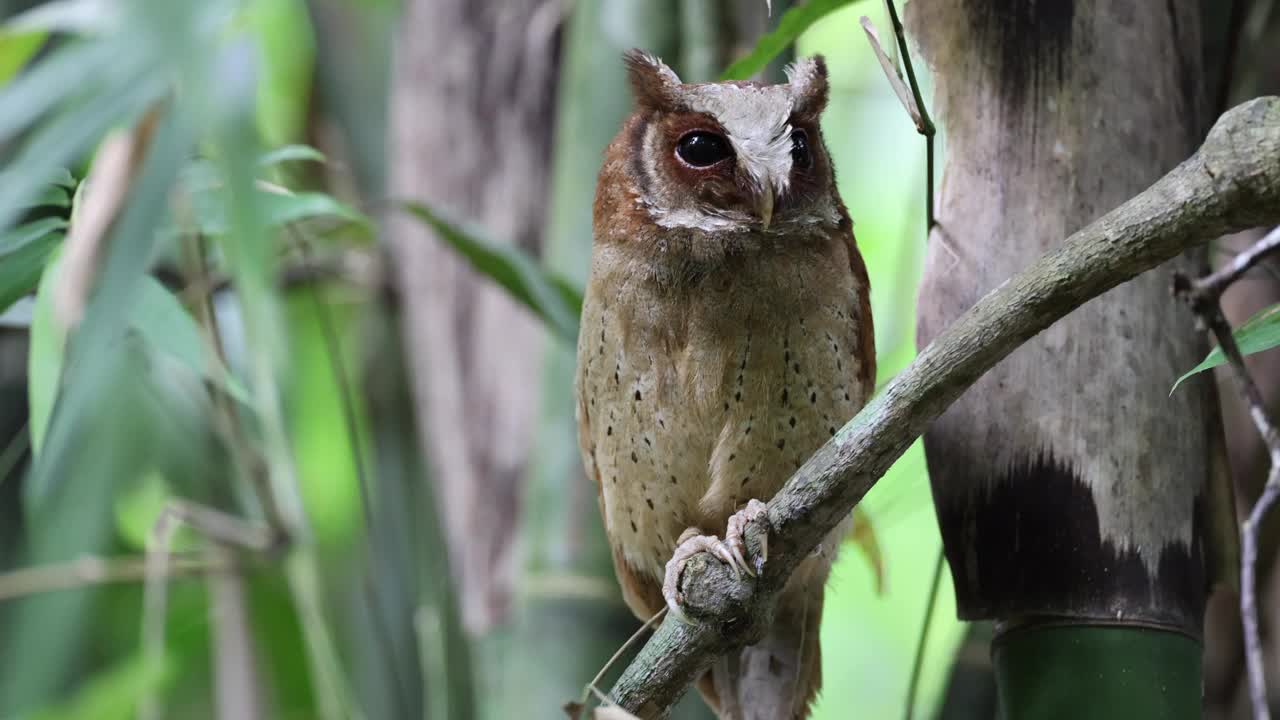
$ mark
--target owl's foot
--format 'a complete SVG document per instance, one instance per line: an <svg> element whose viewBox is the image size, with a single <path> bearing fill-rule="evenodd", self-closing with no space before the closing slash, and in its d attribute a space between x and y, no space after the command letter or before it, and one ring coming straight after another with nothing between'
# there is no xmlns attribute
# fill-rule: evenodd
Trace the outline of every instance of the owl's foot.
<svg viewBox="0 0 1280 720"><path fill-rule="evenodd" d="M698 528L689 528L680 535L674 555L666 566L662 592L670 613L683 623L692 623L681 607L682 597L679 591L680 578L686 563L693 556L703 552L709 553L726 563L739 578L743 572L753 576L759 575L767 558L767 532L761 535L760 553L754 558L754 564L746 559L748 553L744 538L746 526L753 521L767 523L767 507L763 502L753 499L742 509L732 515L728 520L725 540L721 540L715 536L701 534Z"/></svg>
<svg viewBox="0 0 1280 720"><path fill-rule="evenodd" d="M735 562L754 577L762 571L768 555L768 528L767 505L758 499L751 499L746 506L732 515L727 522L725 542L735 557ZM753 562L748 562L745 535L746 526L753 521L761 522L766 530L760 536L760 551Z"/></svg>
<svg viewBox="0 0 1280 720"><path fill-rule="evenodd" d="M679 591L680 578L687 560L700 553L708 552L731 567L736 575L740 575L743 567L738 564L738 559L728 545L715 536L701 534L698 528L687 528L677 540L677 546L673 555L666 565L662 592L670 613L684 624L693 624L681 607L683 599Z"/></svg>

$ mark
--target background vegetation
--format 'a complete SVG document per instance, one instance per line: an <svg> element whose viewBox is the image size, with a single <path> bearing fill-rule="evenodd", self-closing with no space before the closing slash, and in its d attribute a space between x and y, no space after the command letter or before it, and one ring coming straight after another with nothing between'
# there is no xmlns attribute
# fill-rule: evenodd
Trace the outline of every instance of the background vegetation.
<svg viewBox="0 0 1280 720"><path fill-rule="evenodd" d="M0 718L435 718L512 717L509 702L538 718L575 696L592 671L561 677L545 658L567 648L582 667L599 668L617 643L612 635L595 647L572 618L535 642L527 632L534 583L524 582L508 619L477 637L463 630L427 459L422 453L402 324L404 309L388 260L387 223L422 222L514 293L542 322L551 351L530 347L528 362L546 365L540 412L561 419L569 392L555 354L572 346L574 293L585 275L586 231L563 213L580 217L595 173L552 173L549 237L538 256L519 254L459 210L386 191L397 157L386 152L393 41L402 8L393 0L69 0L41 3L7 1L0 44L0 589ZM915 295L924 249L924 145L888 84L857 22L865 13L888 35L881 2L811 2L767 21L781 31L734 53L759 68L777 53L826 54L833 80L824 130L872 279L881 382L915 355ZM863 503L865 530L844 551L830 583L822 637L826 683L814 717L901 718L926 611L934 621L923 657L917 718L939 709L965 629L957 622L946 572L932 609L930 590L940 550L922 453L916 447ZM570 123L625 110L595 108L579 66L601 29L627 21L626 4L581 0L567 8L554 156L590 166L617 125L611 121L577 134ZM572 436L540 430L517 520L523 529L517 574L529 579L556 561L547 545L563 491L547 477L579 481L563 464L577 458ZM687 78L718 76L721 64L690 42L677 62ZM989 679L981 671L951 688L989 712ZM696 29L699 3L687 1L676 16L653 21ZM611 590L588 601L617 605Z"/></svg>

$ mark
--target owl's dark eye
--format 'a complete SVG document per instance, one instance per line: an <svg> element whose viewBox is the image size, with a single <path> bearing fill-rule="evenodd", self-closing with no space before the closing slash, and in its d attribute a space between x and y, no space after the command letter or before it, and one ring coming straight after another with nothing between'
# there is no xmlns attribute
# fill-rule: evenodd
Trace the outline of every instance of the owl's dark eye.
<svg viewBox="0 0 1280 720"><path fill-rule="evenodd" d="M694 167L708 167L732 156L733 152L728 142L724 137L717 134L705 131L692 131L681 137L676 145L676 152L680 159Z"/></svg>
<svg viewBox="0 0 1280 720"><path fill-rule="evenodd" d="M794 166L803 169L808 169L812 163L812 157L810 153L807 134L804 130L798 129L792 132L792 150L791 152Z"/></svg>

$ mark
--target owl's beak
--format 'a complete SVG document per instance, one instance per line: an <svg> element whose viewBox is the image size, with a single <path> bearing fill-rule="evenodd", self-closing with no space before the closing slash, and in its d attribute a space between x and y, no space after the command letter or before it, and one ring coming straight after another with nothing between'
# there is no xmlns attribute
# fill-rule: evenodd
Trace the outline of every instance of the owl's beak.
<svg viewBox="0 0 1280 720"><path fill-rule="evenodd" d="M761 222L762 230L767 231L770 225L773 213L774 205L774 192L772 187L766 178L755 196L755 207L756 213Z"/></svg>

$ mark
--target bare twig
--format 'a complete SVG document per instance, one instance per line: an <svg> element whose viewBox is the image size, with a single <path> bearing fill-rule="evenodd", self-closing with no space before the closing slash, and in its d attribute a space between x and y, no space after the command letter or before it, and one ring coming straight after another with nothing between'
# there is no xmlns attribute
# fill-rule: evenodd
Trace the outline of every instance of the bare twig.
<svg viewBox="0 0 1280 720"><path fill-rule="evenodd" d="M869 18L863 16L860 22L890 84L915 124L917 131L926 139L926 234L936 226L934 203L934 176L935 154L934 143L936 128L927 111L905 38L905 32L892 0L885 0L885 6L890 18L900 55L906 70L906 80L905 84L897 65L885 52L875 29Z"/></svg>
<svg viewBox="0 0 1280 720"><path fill-rule="evenodd" d="M735 577L730 569L704 553L691 558L680 583L687 613L700 622L688 625L667 617L610 692L619 706L645 719L662 717L688 686L718 656L755 641L770 624L776 598L796 567L840 521L927 427L985 372L1042 330L1087 301L1209 239L1257 225L1280 223L1280 98L1258 98L1223 114L1198 152L1133 199L1072 235L1063 243L981 299L928 347L851 421L812 456L768 503L769 561L758 578ZM759 542L757 526L749 526L748 543Z"/></svg>
<svg viewBox="0 0 1280 720"><path fill-rule="evenodd" d="M262 510L268 527L278 534L281 542L286 540L285 524L265 475L265 462L260 453L251 443L240 419L240 412L231 398L220 392L214 392L212 396L214 409L213 426L232 451L228 454L238 477L248 483ZM193 297L188 294L188 300L194 307L211 365L221 373L229 373L230 366L213 302L213 294L206 237L196 234L183 247L187 270L193 276L192 285L198 289Z"/></svg>
<svg viewBox="0 0 1280 720"><path fill-rule="evenodd" d="M1271 465L1264 489L1241 527L1241 588L1240 599L1250 697L1255 720L1270 720L1264 665L1257 610L1256 569L1260 525L1267 512L1280 495L1280 432L1270 417L1261 393L1248 371L1231 328L1222 312L1220 301L1222 293L1252 267L1280 247L1280 226L1217 272L1195 281L1181 274L1175 276L1175 292L1188 302L1202 328L1212 332L1224 354L1249 408L1251 418L1268 447Z"/></svg>
<svg viewBox="0 0 1280 720"><path fill-rule="evenodd" d="M944 552L940 546L932 575L929 592L926 599L925 611L908 685L904 714L904 720L913 720L919 682L923 667L925 654L937 597L939 592L941 578L944 567Z"/></svg>
<svg viewBox="0 0 1280 720"><path fill-rule="evenodd" d="M623 644L606 662L584 689L582 697L577 702L566 705L565 709L570 718L577 720L580 716L590 698L592 693L601 696L598 686L604 676L613 665L643 634L651 629L668 611L665 607L650 618L626 640Z"/></svg>
<svg viewBox="0 0 1280 720"><path fill-rule="evenodd" d="M1266 256L1280 247L1280 227L1277 227L1248 249L1240 253L1229 263L1219 270L1195 282L1197 294L1212 295L1212 299L1215 303L1226 288L1235 282L1245 273L1260 263Z"/></svg>
<svg viewBox="0 0 1280 720"><path fill-rule="evenodd" d="M121 556L117 557L85 556L68 562L23 568L0 574L0 602L37 594L103 584L142 582L147 576L146 556ZM227 572L235 569L235 563L229 559L211 559L188 553L173 553L165 561L169 578L197 576Z"/></svg>
<svg viewBox="0 0 1280 720"><path fill-rule="evenodd" d="M239 573L231 572L209 577L207 581L209 596L212 652L214 657L213 680L216 716L220 720L258 720L263 717L263 692L244 579ZM227 549L213 544L205 550L211 561L230 558L231 552Z"/></svg>
<svg viewBox="0 0 1280 720"><path fill-rule="evenodd" d="M210 541L229 547L241 548L264 554L275 546L276 534L269 528L262 528L220 511L176 499L166 505L154 524L147 548L142 625L142 655L151 667L161 667L165 659L165 627L167 612L167 596L171 547L177 531L183 525L189 526ZM158 688L149 688L139 699L137 714L138 720L156 720L164 716ZM215 551L211 556L219 557Z"/></svg>

